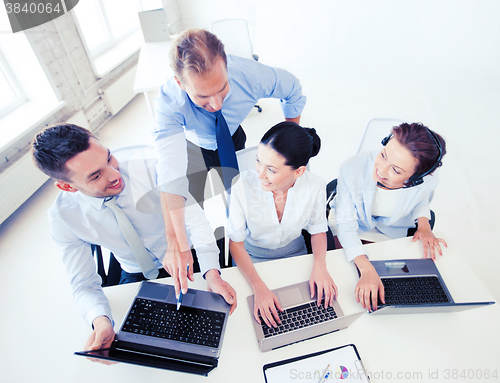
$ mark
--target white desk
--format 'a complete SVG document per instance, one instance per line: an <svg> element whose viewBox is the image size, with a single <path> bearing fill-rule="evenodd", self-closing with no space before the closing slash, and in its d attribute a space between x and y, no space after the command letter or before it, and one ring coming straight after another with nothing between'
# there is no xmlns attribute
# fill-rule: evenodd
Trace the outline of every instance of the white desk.
<svg viewBox="0 0 500 383"><path fill-rule="evenodd" d="M98 381L126 383L146 380L162 382L264 382L262 368L264 364L351 343L356 345L373 382L394 381L453 381L476 382L485 380L453 378L453 374L484 374L487 369L492 373L496 368L498 378L486 381L500 381L500 308L498 304L465 312L434 314L372 316L365 314L347 329L334 333L265 353L259 351L251 321L253 320L245 298L251 294L251 289L237 268L222 270L223 277L234 286L238 294L238 307L229 320L218 368L211 373L208 378L156 369L123 364L104 366L75 356L74 370L68 377L67 381L81 382ZM436 263L455 301L478 300L493 300L491 295L459 256L460 250L450 246ZM312 255L258 264L258 271L271 289L302 280L308 280L312 264ZM354 300L353 291L357 278L353 267L345 261L343 250L328 253L328 268L339 288L339 301L346 314L357 311L361 308ZM412 243L410 238L395 240L369 245L371 259L406 258L417 258L422 256L421 243ZM104 289L109 298L118 328L137 289L137 283ZM206 283L197 275L196 281L189 286L203 289ZM74 335L83 344L88 335L88 331ZM162 283L170 282L166 278Z"/></svg>
<svg viewBox="0 0 500 383"><path fill-rule="evenodd" d="M174 38L172 36L170 41L146 43L141 48L134 86L134 92L144 94L153 122L155 121L154 110L154 100L159 90L160 86L164 83L167 78L172 76L173 72L170 67L169 63L168 54L171 44Z"/></svg>

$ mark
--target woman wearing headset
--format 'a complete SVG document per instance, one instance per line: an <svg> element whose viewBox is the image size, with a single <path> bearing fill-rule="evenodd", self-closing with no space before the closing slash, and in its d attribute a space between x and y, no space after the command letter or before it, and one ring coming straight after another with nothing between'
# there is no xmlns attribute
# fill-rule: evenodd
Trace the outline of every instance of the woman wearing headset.
<svg viewBox="0 0 500 383"><path fill-rule="evenodd" d="M392 129L392 133L382 141L383 147L380 152L359 153L342 164L338 180L337 193L334 204L338 230L338 238L346 253L347 259L354 262L360 273L360 278L355 289L356 300L365 308L377 309L377 298L380 293L380 300L385 304L384 288L380 278L368 259L366 250L358 236L358 230L367 231L375 229L392 238L413 235L413 241L420 239L423 244L425 257L435 258L435 249L442 256L440 244L447 245L443 239L435 237L431 230L429 202L431 195L438 183L438 178L433 172L442 165L441 161L446 152L445 142L443 138L420 123L404 123Z"/></svg>
<svg viewBox="0 0 500 383"><path fill-rule="evenodd" d="M304 128L292 122L283 122L274 126L263 136L257 150L255 169L241 173L240 178L233 186L231 192L228 227L229 245L233 259L251 286L255 294L254 317L259 322L259 314L268 326L276 327L276 322L280 323L277 310L281 310L280 302L259 276L253 263L275 259L308 254L301 231L305 228L311 235L311 245L314 258L309 284L312 298L316 295L318 307L324 295L326 307L332 304L337 292L337 288L327 269L326 262L327 240L326 233L328 229L325 212L326 197L324 180L306 170L306 166L310 158L318 154L320 147L320 139L314 129Z"/></svg>

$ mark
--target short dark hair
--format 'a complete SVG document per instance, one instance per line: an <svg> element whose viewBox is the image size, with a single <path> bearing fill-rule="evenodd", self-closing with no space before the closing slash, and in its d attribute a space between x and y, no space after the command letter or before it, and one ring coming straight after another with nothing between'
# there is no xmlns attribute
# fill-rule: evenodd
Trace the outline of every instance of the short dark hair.
<svg viewBox="0 0 500 383"><path fill-rule="evenodd" d="M314 128L304 128L294 122L286 121L274 126L267 131L261 139L261 143L268 145L286 159L285 164L292 167L293 169L297 169L301 166L306 166L310 158L317 155L321 146L321 141Z"/></svg>
<svg viewBox="0 0 500 383"><path fill-rule="evenodd" d="M440 152L436 143L432 136L433 132L440 145L442 150L442 156L446 155L446 143L442 136L430 130L429 128L420 123L402 123L402 124L393 128L392 133L399 143L409 150L413 157L417 159L418 163L415 170L415 174L423 174L431 169L435 165L439 158ZM442 165L442 161L440 160L436 167L436 169ZM430 174L436 170L434 169Z"/></svg>
<svg viewBox="0 0 500 383"><path fill-rule="evenodd" d="M33 159L38 168L53 179L71 182L68 175L68 171L66 167L66 162L78 154L87 150L90 145L89 140L96 137L88 130L73 124L63 124L51 125L38 133L32 143L32 151Z"/></svg>
<svg viewBox="0 0 500 383"><path fill-rule="evenodd" d="M190 29L183 32L172 45L169 52L170 64L175 74L180 81L183 80L183 76L184 72L191 73L202 76L211 70L220 58L227 67L227 59L223 44L215 35L208 31L203 29Z"/></svg>

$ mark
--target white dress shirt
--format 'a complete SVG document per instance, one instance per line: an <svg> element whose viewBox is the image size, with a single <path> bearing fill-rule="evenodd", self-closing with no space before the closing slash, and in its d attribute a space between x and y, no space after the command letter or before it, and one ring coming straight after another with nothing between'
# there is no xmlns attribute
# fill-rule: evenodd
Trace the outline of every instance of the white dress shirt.
<svg viewBox="0 0 500 383"><path fill-rule="evenodd" d="M297 179L293 187L289 189L281 222L279 222L272 191L263 191L257 172L253 169L241 173L237 182L233 185L230 198L230 203L228 227L228 237L235 242L241 242L245 240L253 246L275 250L287 245L301 235L302 228L306 230L312 235L328 231L326 215L326 185L324 180L306 170L304 174Z"/></svg>
<svg viewBox="0 0 500 383"><path fill-rule="evenodd" d="M70 281L77 306L86 322L90 325L97 316L104 315L112 319L110 307L101 287L101 278L96 272L96 266L91 253L91 244L100 245L111 250L124 271L131 273L142 272L122 234L113 212L103 204L105 198L96 198L85 195L80 192L72 193L62 191L57 197L49 212L49 220L53 238L63 253L63 259ZM139 190L137 182L130 181L126 164L120 163L120 171L126 186L116 198L117 204L125 213L143 240L145 246L158 268L162 268L162 261L167 248L164 224L159 199L150 201L149 212L139 211L136 204L138 200L137 191ZM219 269L218 255L219 251L215 243L213 232L203 212L197 203L185 207L185 223L189 241L196 250L203 275L210 269Z"/></svg>

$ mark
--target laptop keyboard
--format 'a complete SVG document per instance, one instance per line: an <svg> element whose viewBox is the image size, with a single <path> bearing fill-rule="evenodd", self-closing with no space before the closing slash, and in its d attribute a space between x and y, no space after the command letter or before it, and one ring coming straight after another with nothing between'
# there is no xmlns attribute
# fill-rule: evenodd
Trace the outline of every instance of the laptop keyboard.
<svg viewBox="0 0 500 383"><path fill-rule="evenodd" d="M385 292L385 300L387 305L410 305L436 303L444 303L449 301L447 296L437 277L433 276L429 276L425 277L381 278ZM380 299L379 300L379 304L381 304Z"/></svg>
<svg viewBox="0 0 500 383"><path fill-rule="evenodd" d="M218 348L221 337L223 324L226 314L219 312L183 306L177 312L175 304L164 303L140 298L137 297L122 328L122 331L160 338L188 343L201 345L214 348Z"/></svg>
<svg viewBox="0 0 500 383"><path fill-rule="evenodd" d="M267 338L310 326L337 318L337 315L332 307L324 308L324 301L322 301L320 307L318 307L316 302L312 302L302 305L287 309L283 311L278 311L278 315L281 321L277 328L269 327L267 325L261 318L261 324L265 338Z"/></svg>

